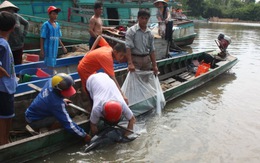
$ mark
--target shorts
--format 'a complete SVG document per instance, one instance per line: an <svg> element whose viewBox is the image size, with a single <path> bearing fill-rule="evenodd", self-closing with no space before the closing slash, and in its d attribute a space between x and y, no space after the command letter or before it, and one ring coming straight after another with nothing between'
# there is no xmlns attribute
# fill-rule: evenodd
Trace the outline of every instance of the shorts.
<svg viewBox="0 0 260 163"><path fill-rule="evenodd" d="M22 58L23 52L23 48L19 49L18 49L14 51L12 51L14 59L14 61L15 65L22 64Z"/></svg>
<svg viewBox="0 0 260 163"><path fill-rule="evenodd" d="M95 37L90 37L89 42L89 51L91 49L96 39ZM99 48L101 46L97 45L96 45L95 49Z"/></svg>
<svg viewBox="0 0 260 163"><path fill-rule="evenodd" d="M96 39L97 38L91 37L90 36L89 43L89 50L90 50L94 43Z"/></svg>
<svg viewBox="0 0 260 163"><path fill-rule="evenodd" d="M136 69L144 71L151 71L152 69L152 65L150 57L150 55L144 56L146 57L140 56L136 56L132 55L132 61Z"/></svg>
<svg viewBox="0 0 260 163"><path fill-rule="evenodd" d="M39 130L41 128L46 128L44 127L48 128L53 124L56 122L56 118L54 117L47 117L45 118L40 120L34 121L33 121L30 123L28 123L30 127L34 129L35 130ZM27 122L29 121L27 120L29 119L25 118Z"/></svg>
<svg viewBox="0 0 260 163"><path fill-rule="evenodd" d="M15 116L14 109L14 94L9 94L5 92L1 92L0 90L0 100L1 98L0 107L0 118L13 118Z"/></svg>

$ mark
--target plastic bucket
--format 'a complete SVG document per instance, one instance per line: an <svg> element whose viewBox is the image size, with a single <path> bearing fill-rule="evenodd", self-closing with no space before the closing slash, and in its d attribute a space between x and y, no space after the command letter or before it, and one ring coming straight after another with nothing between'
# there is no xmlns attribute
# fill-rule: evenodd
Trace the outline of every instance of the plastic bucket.
<svg viewBox="0 0 260 163"><path fill-rule="evenodd" d="M26 61L31 62L38 62L39 60L39 55L35 54L27 54L26 57Z"/></svg>
<svg viewBox="0 0 260 163"><path fill-rule="evenodd" d="M51 70L47 68L30 68L22 70L19 73L20 79L20 83L32 81L46 78L51 77L54 75L54 70Z"/></svg>
<svg viewBox="0 0 260 163"><path fill-rule="evenodd" d="M210 64L204 63L203 63L199 65L197 70L195 76L196 77L208 71L210 67Z"/></svg>
<svg viewBox="0 0 260 163"><path fill-rule="evenodd" d="M37 77L43 78L50 77L50 74L49 74L40 68L37 68L37 69L36 73Z"/></svg>

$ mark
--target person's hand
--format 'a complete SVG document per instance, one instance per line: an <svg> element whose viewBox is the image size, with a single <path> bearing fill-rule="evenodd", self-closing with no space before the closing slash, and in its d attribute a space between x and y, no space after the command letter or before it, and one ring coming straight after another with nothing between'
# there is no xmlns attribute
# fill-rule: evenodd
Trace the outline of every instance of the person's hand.
<svg viewBox="0 0 260 163"><path fill-rule="evenodd" d="M153 68L154 75L157 76L159 73L158 68L159 67L155 66Z"/></svg>
<svg viewBox="0 0 260 163"><path fill-rule="evenodd" d="M128 103L129 105L128 99L125 95L123 95L124 100L128 106Z"/></svg>
<svg viewBox="0 0 260 163"><path fill-rule="evenodd" d="M88 143L90 142L92 137L88 134L87 134L84 139L85 142Z"/></svg>
<svg viewBox="0 0 260 163"><path fill-rule="evenodd" d="M128 62L128 69L130 72L134 72L135 71L135 67L134 64L131 63L130 65Z"/></svg>
<svg viewBox="0 0 260 163"><path fill-rule="evenodd" d="M117 32L117 29L116 29L112 27L111 26L108 30L113 32Z"/></svg>
<svg viewBox="0 0 260 163"><path fill-rule="evenodd" d="M64 54L67 54L67 50L65 46L63 46L62 49Z"/></svg>
<svg viewBox="0 0 260 163"><path fill-rule="evenodd" d="M3 67L0 66L0 78L4 77L5 76L9 77L10 79L10 76Z"/></svg>
<svg viewBox="0 0 260 163"><path fill-rule="evenodd" d="M72 101L68 99L67 100L66 98L62 100L64 101L66 106L70 103L72 103Z"/></svg>
<svg viewBox="0 0 260 163"><path fill-rule="evenodd" d="M40 51L40 56L43 60L44 56L44 50L42 48Z"/></svg>

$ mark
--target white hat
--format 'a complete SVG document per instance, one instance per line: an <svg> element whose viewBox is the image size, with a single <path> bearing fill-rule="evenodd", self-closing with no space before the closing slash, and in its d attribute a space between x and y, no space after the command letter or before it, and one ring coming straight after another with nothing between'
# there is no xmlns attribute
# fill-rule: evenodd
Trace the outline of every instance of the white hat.
<svg viewBox="0 0 260 163"><path fill-rule="evenodd" d="M17 11L19 11L19 8L10 2L9 1L5 1L1 4L0 5L0 10L3 9L8 8L12 8L16 10Z"/></svg>
<svg viewBox="0 0 260 163"><path fill-rule="evenodd" d="M155 6L156 3L161 2L166 4L167 6L167 2L166 2L163 0L157 0L153 3Z"/></svg>

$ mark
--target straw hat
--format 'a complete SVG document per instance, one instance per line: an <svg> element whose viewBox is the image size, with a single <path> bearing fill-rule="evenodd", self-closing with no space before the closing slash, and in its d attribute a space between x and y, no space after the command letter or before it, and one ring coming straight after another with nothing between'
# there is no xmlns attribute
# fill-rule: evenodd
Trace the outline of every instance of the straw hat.
<svg viewBox="0 0 260 163"><path fill-rule="evenodd" d="M0 6L0 10L8 8L12 8L17 11L19 11L19 8L10 2L8 1L4 1Z"/></svg>
<svg viewBox="0 0 260 163"><path fill-rule="evenodd" d="M156 3L161 2L165 4L166 5L168 5L167 2L166 2L163 0L157 0L152 4L156 5Z"/></svg>

